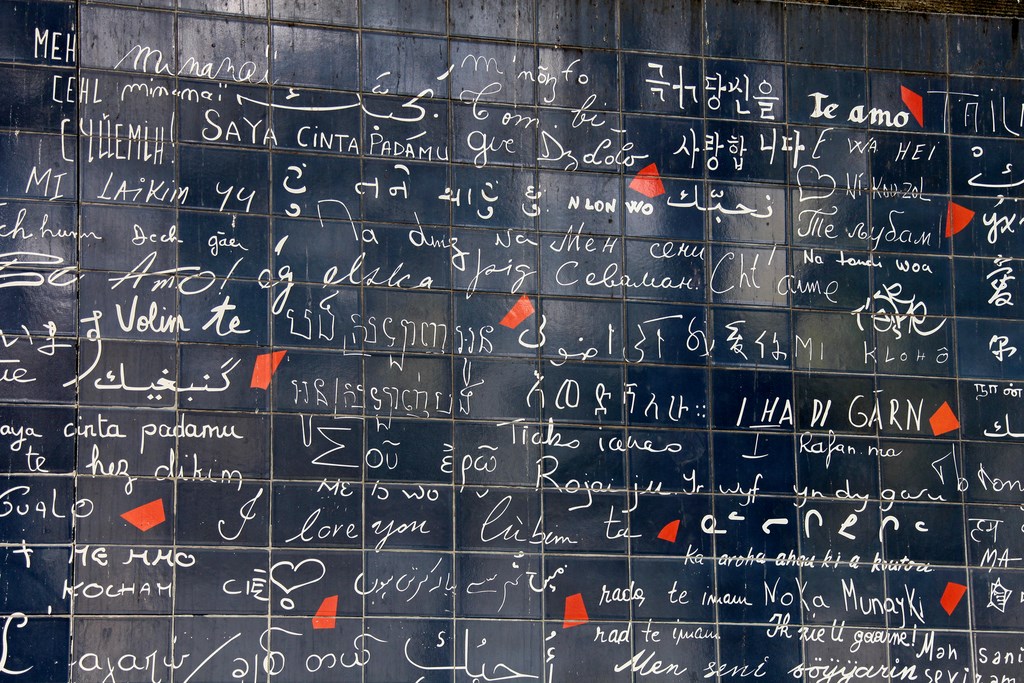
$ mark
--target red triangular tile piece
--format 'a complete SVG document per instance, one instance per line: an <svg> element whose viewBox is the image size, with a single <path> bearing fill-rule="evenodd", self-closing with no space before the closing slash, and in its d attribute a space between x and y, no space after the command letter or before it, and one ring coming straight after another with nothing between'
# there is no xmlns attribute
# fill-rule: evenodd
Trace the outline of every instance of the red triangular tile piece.
<svg viewBox="0 0 1024 683"><path fill-rule="evenodd" d="M563 624L563 629L569 628L585 624L589 621L589 617L585 605L582 594L578 593L566 597L565 602L565 608Z"/></svg>
<svg viewBox="0 0 1024 683"><path fill-rule="evenodd" d="M963 230L968 225L975 215L974 211L950 201L948 205L946 223L945 235L947 238L952 236Z"/></svg>
<svg viewBox="0 0 1024 683"><path fill-rule="evenodd" d="M920 126L924 128L923 113L923 98L915 92L901 85L901 93L902 101Z"/></svg>
<svg viewBox="0 0 1024 683"><path fill-rule="evenodd" d="M662 528L657 537L662 540L672 543L675 543L680 525L681 520L677 519L668 523Z"/></svg>
<svg viewBox="0 0 1024 683"><path fill-rule="evenodd" d="M654 198L665 193L665 189L655 163L651 163L639 171L629 185L630 189L638 192L649 198Z"/></svg>
<svg viewBox="0 0 1024 683"><path fill-rule="evenodd" d="M499 323L503 326L513 329L523 322L527 317L533 314L535 310L533 304L527 295L522 295L519 299L507 313Z"/></svg>
<svg viewBox="0 0 1024 683"><path fill-rule="evenodd" d="M934 435L938 436L953 431L959 428L960 424L956 416L947 402L944 402L928 420Z"/></svg>
<svg viewBox="0 0 1024 683"><path fill-rule="evenodd" d="M162 499L157 499L123 513L120 516L130 524L144 532L164 522L166 518Z"/></svg>
<svg viewBox="0 0 1024 683"><path fill-rule="evenodd" d="M967 586L952 582L948 582L940 600L940 604L950 617L956 608L967 590Z"/></svg>
<svg viewBox="0 0 1024 683"><path fill-rule="evenodd" d="M324 599L312 620L313 629L332 629L335 627L339 596L333 595Z"/></svg>
<svg viewBox="0 0 1024 683"><path fill-rule="evenodd" d="M258 355L255 360L251 381L251 387L265 390L269 387L272 377L286 354L285 350L270 353Z"/></svg>

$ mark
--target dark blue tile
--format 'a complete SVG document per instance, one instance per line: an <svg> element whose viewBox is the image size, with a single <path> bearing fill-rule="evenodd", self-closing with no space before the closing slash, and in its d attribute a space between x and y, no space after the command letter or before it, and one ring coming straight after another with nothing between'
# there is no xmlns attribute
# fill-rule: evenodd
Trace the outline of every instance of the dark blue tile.
<svg viewBox="0 0 1024 683"><path fill-rule="evenodd" d="M437 247L418 246L410 238L410 234L418 234L421 229L427 240L437 243L444 243L448 236L447 230L440 228L423 228L372 226L377 238L375 242L367 243L363 250L362 274L365 284L370 285L419 289L448 289L451 283L450 270L446 267L439 267ZM441 316L433 321L447 320L447 311ZM375 310L367 298L367 311ZM396 303L401 297L401 293L394 293ZM408 294L412 299L416 294Z"/></svg>
<svg viewBox="0 0 1024 683"><path fill-rule="evenodd" d="M256 279L269 265L269 222L267 217L232 214L181 211L178 217L178 257L182 266L186 268L197 268L220 277L247 278ZM166 235L158 233L154 236L158 239ZM164 243L156 242L161 248ZM148 244L154 244L151 237Z"/></svg>
<svg viewBox="0 0 1024 683"><path fill-rule="evenodd" d="M234 18L220 18L183 15L177 19L178 76L258 84L271 83L268 44L268 34L266 25L258 22L241 21Z"/></svg>
<svg viewBox="0 0 1024 683"><path fill-rule="evenodd" d="M357 33L350 31L279 25L275 24L272 29L273 53L272 67L274 83L282 85L293 84L344 90L355 90L358 86L358 67L359 61ZM324 59L323 54L331 54L331 59Z"/></svg>
<svg viewBox="0 0 1024 683"><path fill-rule="evenodd" d="M365 356L363 381L366 387L367 396L366 413L384 416L394 415L412 417L450 417L453 413L454 403L452 361L447 357L408 356L400 357L382 353ZM360 377L347 375L343 381L356 382ZM358 358L355 364L358 368Z"/></svg>
<svg viewBox="0 0 1024 683"><path fill-rule="evenodd" d="M793 493L796 482L793 461L793 436L786 434L756 433L752 435L720 431L713 434L715 480L718 493L740 493L756 489L759 493L787 495Z"/></svg>
<svg viewBox="0 0 1024 683"><path fill-rule="evenodd" d="M447 40L443 38L421 37L375 33L363 33L362 38L362 89L383 94L416 95L429 90L436 96L447 96L448 83L436 80L449 69Z"/></svg>
<svg viewBox="0 0 1024 683"><path fill-rule="evenodd" d="M347 482L361 477L361 455L363 439L363 423L360 418L348 416L308 416L292 414L278 414L273 417L273 472L276 479L320 479L329 475L337 480ZM346 483L341 495L356 495L350 492Z"/></svg>
<svg viewBox="0 0 1024 683"><path fill-rule="evenodd" d="M922 176L915 180L889 181L885 187L878 183L874 186L869 228L865 229L855 225L854 236L868 239L873 249L907 254L948 253L950 240L945 237L945 223L948 205L941 197L924 197L930 201L907 201L922 197L914 188L922 182ZM897 151L902 140L898 137L891 137L889 149ZM923 175L925 183L935 183L932 175ZM921 166L921 172L930 173L920 161L911 161ZM920 136L907 136L913 141ZM944 175L945 166L937 175Z"/></svg>
<svg viewBox="0 0 1024 683"><path fill-rule="evenodd" d="M357 158L305 155L279 152L272 154L273 179L272 184L273 207L276 214L295 218L300 217L325 221L332 220L349 221L360 215L359 196L354 188L360 177L359 162ZM261 187L264 201L267 190L265 182ZM349 272L349 267L344 267L343 274Z"/></svg>
<svg viewBox="0 0 1024 683"><path fill-rule="evenodd" d="M973 445L965 445L963 463L959 453L954 453L949 442L940 440L912 441L894 438L880 440L877 451L868 450L869 455L879 455L878 466L881 477L881 497L885 500L934 500L942 502L960 502L965 481L959 478L971 474L968 462L977 463L965 454L992 453L982 444L975 450Z"/></svg>
<svg viewBox="0 0 1024 683"><path fill-rule="evenodd" d="M459 323L463 325L463 350L468 353L483 354L491 343L500 355L521 355L526 347L509 346L506 329L497 330L500 334L491 334L487 327L497 325L521 295L538 292L537 259L538 239L534 233L507 229L497 232L457 228L452 231L454 242L452 259L454 288L466 291L465 295L456 297L459 314ZM475 303L477 292L503 292L507 295L502 299L490 298ZM501 244L503 251L494 253L495 244Z"/></svg>
<svg viewBox="0 0 1024 683"><path fill-rule="evenodd" d="M708 425L709 409L709 393L706 371L702 368L644 366L640 367L629 367L623 397L625 404L624 412L632 425L669 426L688 428L703 428Z"/></svg>
<svg viewBox="0 0 1024 683"><path fill-rule="evenodd" d="M178 119L179 134L182 141L206 144L217 143L235 146L268 148L272 146L288 146L287 128L281 132L281 139L270 122L270 111L267 105L268 95L266 87L241 84L215 84L208 81L191 80L179 82L180 100ZM137 107L152 107L151 103L156 97L171 99L169 105L173 108L174 100L158 94L163 92L154 88L164 87L174 91L174 81L147 82L148 78L132 77L132 81L147 86L131 92L132 99L129 107L121 107L124 118L132 117ZM163 156L171 157L169 149ZM216 101L216 106L209 106Z"/></svg>
<svg viewBox="0 0 1024 683"><path fill-rule="evenodd" d="M852 372L870 372L876 367L877 355L874 332L869 319L851 326L849 309L837 306L840 310L832 312L814 311L793 311L793 368L800 370L830 370ZM869 278L865 275L861 284L866 285ZM864 303L862 296L858 306Z"/></svg>
<svg viewBox="0 0 1024 683"><path fill-rule="evenodd" d="M632 428L624 444L629 447L628 467L632 488L644 491L652 490L657 491L692 493L707 490L710 480L707 434L697 431L685 431L647 430ZM619 443L610 438L606 442L608 447L617 447Z"/></svg>
<svg viewBox="0 0 1024 683"><path fill-rule="evenodd" d="M64 548L37 548L32 551L30 565L26 566L26 559L29 555L11 548L5 548L0 554L0 564L3 568L7 589L0 601L5 612L21 612L27 614L42 614L46 613L67 614L71 605L70 594L61 589L72 582L68 550Z"/></svg>
<svg viewBox="0 0 1024 683"><path fill-rule="evenodd" d="M528 573L539 575L541 570L541 559L539 555L519 555L479 553L467 554L458 553L456 557L456 572L467 586L471 585L475 588L456 592L456 616L468 617L511 618L536 619L540 617L542 596L529 588Z"/></svg>
<svg viewBox="0 0 1024 683"><path fill-rule="evenodd" d="M963 316L1010 319L1016 319L1020 316L1015 309L1022 296L1019 262L1011 259L1003 258L985 259L959 257L955 259L956 280L955 299L956 315Z"/></svg>
<svg viewBox="0 0 1024 683"><path fill-rule="evenodd" d="M545 332L546 342L541 351L543 355L557 361L595 359L613 361L621 359L621 351L624 343L619 332L623 315L622 302L544 298L539 311L546 321Z"/></svg>
<svg viewBox="0 0 1024 683"><path fill-rule="evenodd" d="M667 599L655 601L650 599L634 605L634 619L697 621L707 618L705 605L701 604L703 596L714 592L714 565L710 558L692 550L686 562L686 571L680 571L680 558L631 557L631 575L643 590L645 595L665 595ZM678 647L686 647L685 653L703 657L703 653L699 655L693 650L708 651L714 647L707 644L685 646L681 643ZM710 662L714 657L713 652L708 652Z"/></svg>
<svg viewBox="0 0 1024 683"><path fill-rule="evenodd" d="M219 482L193 481L178 482L175 514L174 537L176 542L183 545L212 546L230 545L235 546L266 547L269 543L269 488L267 484L253 483L230 484Z"/></svg>
<svg viewBox="0 0 1024 683"><path fill-rule="evenodd" d="M41 402L63 404L74 402L77 393L75 378L82 377L78 369L76 346L83 347L91 362L100 346L107 346L101 341L92 341L76 344L72 337L59 337L43 340L26 336L20 337L8 334L5 351L9 365L0 372L3 381L0 385L0 400L7 402ZM93 321L94 335L98 333L96 316L88 315Z"/></svg>
<svg viewBox="0 0 1024 683"><path fill-rule="evenodd" d="M709 118L720 118L765 121L785 121L785 91L783 66L726 60L707 60L704 65L703 96L705 103L705 115Z"/></svg>
<svg viewBox="0 0 1024 683"><path fill-rule="evenodd" d="M6 623L13 626L8 637L9 656L5 663L5 670L19 672L18 677L22 683L49 683L53 681L74 680L69 671L71 623L67 618L30 618L15 614L8 617ZM47 647L36 647L40 643L46 643Z"/></svg>
<svg viewBox="0 0 1024 683"><path fill-rule="evenodd" d="M79 59L82 66L142 73L173 76L177 73L178 66L174 42L174 16L170 13L90 6L82 8L80 14Z"/></svg>
<svg viewBox="0 0 1024 683"><path fill-rule="evenodd" d="M884 544L886 556L890 558L906 557L915 562L954 565L962 565L965 561L965 517L963 507L937 504L894 503L890 513L898 518L907 520L908 524L901 524L898 530L892 525L885 527Z"/></svg>
<svg viewBox="0 0 1024 683"><path fill-rule="evenodd" d="M77 151L73 145L66 145L60 137L29 133L0 133L0 153L9 161L0 172L0 197L42 199L53 201L61 199L72 201L78 197L78 189L72 179L76 172ZM83 170L83 177L80 181L83 189L88 188L94 192L99 191L108 176L97 171L90 173ZM36 160L46 159L46 164L32 163Z"/></svg>
<svg viewBox="0 0 1024 683"><path fill-rule="evenodd" d="M625 52L622 56L623 68L623 107L625 111L691 116L701 116L703 96L702 63L697 59L673 58Z"/></svg>
<svg viewBox="0 0 1024 683"><path fill-rule="evenodd" d="M711 342L708 338L706 308L699 306L666 305L662 303L627 301L626 309L629 343L625 357L631 362L638 362L695 365L705 365L710 354Z"/></svg>
<svg viewBox="0 0 1024 683"><path fill-rule="evenodd" d="M537 132L535 127L511 125L523 114L523 109L491 105L486 110L487 119L479 120L480 111L475 112L467 107L456 107L453 113L452 136L454 147L451 153L453 162L472 163L476 167L511 165L519 167L529 167L537 162Z"/></svg>
<svg viewBox="0 0 1024 683"><path fill-rule="evenodd" d="M182 204L189 207L241 213L267 213L269 209L269 195L267 188L270 173L269 166L270 155L266 152L246 151L195 146L182 146L179 172L181 188L188 188L187 196L182 196Z"/></svg>
<svg viewBox="0 0 1024 683"><path fill-rule="evenodd" d="M62 120L69 119L70 128L69 134L73 133L77 110L76 103L79 96L75 78L70 73L52 69L2 66L0 70L0 76L7 85L7 96L0 109L0 127L51 132L56 133L61 132ZM74 88L69 98L67 88Z"/></svg>
<svg viewBox="0 0 1024 683"><path fill-rule="evenodd" d="M476 36L532 42L535 35L535 20L536 0L451 0L449 11L449 26L451 34Z"/></svg>
<svg viewBox="0 0 1024 683"><path fill-rule="evenodd" d="M376 289L367 288L364 292L364 303L368 318L380 316L379 333L364 340L364 349L385 351L395 354L396 361L401 362L408 354L434 354L447 353L450 349L451 340L445 322L451 319L451 302L447 292L423 292Z"/></svg>
<svg viewBox="0 0 1024 683"><path fill-rule="evenodd" d="M621 424L623 417L623 409L617 400L622 382L622 369L617 366L576 361L568 361L560 365L547 368L540 386L545 396L542 416L543 420L554 419L557 423L565 422L606 424ZM547 396L553 397L554 401L548 401Z"/></svg>
<svg viewBox="0 0 1024 683"><path fill-rule="evenodd" d="M456 547L460 550L498 550L531 552L538 549L537 538L534 534L535 530L542 528L544 519L540 513L541 499L534 492L515 489L490 488L482 491L464 490L456 495L455 527L456 531Z"/></svg>
<svg viewBox="0 0 1024 683"><path fill-rule="evenodd" d="M786 553L795 548L799 532L796 523L798 513L791 500L779 497L758 496L755 501L745 497L719 495L716 499L714 515L714 521L708 520L708 527L725 533L717 534L716 553L743 556L763 553L764 557L776 557L780 553Z"/></svg>
<svg viewBox="0 0 1024 683"><path fill-rule="evenodd" d="M786 227L786 192L780 187L716 183L709 187L709 199L704 206L710 215L711 235L713 240L727 242L785 244L787 240Z"/></svg>
<svg viewBox="0 0 1024 683"><path fill-rule="evenodd" d="M90 544L104 544L123 543L135 545L149 544L156 545L169 545L173 542L176 515L178 511L175 507L175 483L171 481L157 481L141 478L134 481L127 492L124 482L112 477L91 477L79 476L75 496L64 500L77 500L82 510L90 510L91 514L75 521L75 543ZM165 520L143 531L121 515L142 505L153 504L159 500L165 515Z"/></svg>
<svg viewBox="0 0 1024 683"><path fill-rule="evenodd" d="M681 0L647 0L643 2L624 1L619 3L621 29L621 41L623 49L699 55L701 51L701 4Z"/></svg>
<svg viewBox="0 0 1024 683"><path fill-rule="evenodd" d="M948 104L949 108L949 131L956 135L1018 137L1021 131L1020 111L1024 100L1024 83L1017 79L951 76L949 80Z"/></svg>
<svg viewBox="0 0 1024 683"><path fill-rule="evenodd" d="M544 43L553 43L559 45L574 45L586 47L598 47L613 48L617 47L615 0L554 0L539 4L537 10L538 41Z"/></svg>
<svg viewBox="0 0 1024 683"><path fill-rule="evenodd" d="M599 626L605 634L612 630L628 629L628 614L631 600L617 600L601 599L606 593L609 597L612 591L618 589L620 594L629 588L628 562L623 558L576 557L547 554L543 570L547 575L561 567L563 578L546 597L544 618L561 626L565 613L566 598L578 594L586 607L592 626ZM579 680L601 680L617 683L630 680L630 676L613 676L614 663L630 660L628 643L595 642L593 634L585 632L585 628L574 627L561 632L564 637L559 646L579 654L565 670L568 675Z"/></svg>
<svg viewBox="0 0 1024 683"><path fill-rule="evenodd" d="M706 54L712 56L767 60L782 60L784 51L783 36L783 5L776 2L729 0L708 0L704 6L706 35L705 40Z"/></svg>
<svg viewBox="0 0 1024 683"><path fill-rule="evenodd" d="M578 114L574 112L574 127L587 127L590 111L615 111L618 107L618 59L616 53L604 51L588 51L584 49L570 48L561 49L540 47L537 56L537 104L582 110ZM596 128L601 126L592 124Z"/></svg>
<svg viewBox="0 0 1024 683"><path fill-rule="evenodd" d="M796 4L786 5L787 59L794 62L854 66L863 66L865 58L865 12L849 8Z"/></svg>
<svg viewBox="0 0 1024 683"><path fill-rule="evenodd" d="M790 324L788 311L748 309L715 308L713 312L714 326L714 342L713 357L715 365L761 366L789 368L793 354L789 336Z"/></svg>
<svg viewBox="0 0 1024 683"><path fill-rule="evenodd" d="M361 112L360 101L356 94L287 88L273 90L274 111L273 115L274 147L328 154L356 155L360 150L360 134ZM266 90L260 97L266 100ZM262 115L257 114L255 120L259 121Z"/></svg>
<svg viewBox="0 0 1024 683"><path fill-rule="evenodd" d="M975 16L950 16L948 20L949 42L949 68L952 73L984 74L1000 76L1018 73L1024 60L1024 46L1019 39L1020 29L1020 18L1010 18Z"/></svg>
<svg viewBox="0 0 1024 683"><path fill-rule="evenodd" d="M813 246L856 248L866 249L869 238L860 236L854 226L867 226L868 204L866 194L855 198L840 192L831 184L821 191L799 188L791 193L790 207L791 243L795 246ZM814 178L816 169L810 169L809 178Z"/></svg>
<svg viewBox="0 0 1024 683"><path fill-rule="evenodd" d="M864 71L804 66L788 66L787 73L789 90L788 109L790 121L794 123L809 123L820 125L851 127L861 125L850 120L849 114L855 107L863 105L867 100L866 80Z"/></svg>
<svg viewBox="0 0 1024 683"><path fill-rule="evenodd" d="M573 492L578 485L589 486L596 490L612 488L621 490L625 484L625 434L621 429L600 427L561 427L554 429L550 427L539 427L540 435L548 433L551 438L545 440L557 442L548 450L550 456L543 459L541 480L545 486Z"/></svg>
<svg viewBox="0 0 1024 683"><path fill-rule="evenodd" d="M827 252L816 250L793 253L791 272L778 280L778 290L789 292L794 308L813 309L827 309L849 311L856 309L864 303L865 296L870 289L871 273L881 267L879 260L865 252ZM835 333L829 337L839 335Z"/></svg>
<svg viewBox="0 0 1024 683"><path fill-rule="evenodd" d="M946 67L946 16L942 14L920 14L889 12L870 12L867 19L867 43L868 67L906 71L944 71Z"/></svg>
<svg viewBox="0 0 1024 683"><path fill-rule="evenodd" d="M792 566L779 566L771 562L718 567L716 590L712 593L721 599L717 609L719 621L769 623L776 613L784 620L789 619L799 622L800 616L800 605L798 600L790 604L772 603L770 596L781 587L785 590L794 585L799 578L797 568ZM740 596L746 596L750 585L760 586L767 595L764 601L751 601Z"/></svg>
<svg viewBox="0 0 1024 683"><path fill-rule="evenodd" d="M179 0L179 8L187 10L219 12L229 14L237 14L255 17L265 17L267 13L268 0ZM173 6L173 0L154 0L153 4L164 4L169 7Z"/></svg>
<svg viewBox="0 0 1024 683"><path fill-rule="evenodd" d="M569 171L584 170L617 172L625 161L635 163L634 156L625 154L633 146L622 142L621 129L616 128L616 116L606 113L588 114L588 127L572 127L576 115L564 110L539 110L538 115L541 134L538 147L538 166ZM595 128L604 130L595 133Z"/></svg>
<svg viewBox="0 0 1024 683"><path fill-rule="evenodd" d="M365 28L434 33L444 33L446 28L446 0L381 0L373 3L364 3L362 7L362 23Z"/></svg>
<svg viewBox="0 0 1024 683"><path fill-rule="evenodd" d="M629 170L637 171L654 162L660 174L688 177L702 176L705 157L704 123L699 119L673 119L662 117L649 117L628 115L623 117L626 144L631 146L628 151L636 160Z"/></svg>
<svg viewBox="0 0 1024 683"><path fill-rule="evenodd" d="M213 614L234 615L257 615L266 613L266 596L262 590L237 590L238 575L253 576L263 576L268 572L270 555L267 550L231 550L217 548L213 549L192 549L189 553L194 560L186 566L176 568L175 580L180 580L182 585L176 586L174 608L177 613L201 615Z"/></svg>
<svg viewBox="0 0 1024 683"><path fill-rule="evenodd" d="M452 40L450 44L450 57L453 70L450 77L452 93L463 103L473 103L485 108L487 102L500 102L521 105L529 105L535 103L536 79L536 49L532 46L511 45L500 43L486 43L468 40ZM485 118L486 108L479 114Z"/></svg>
<svg viewBox="0 0 1024 683"><path fill-rule="evenodd" d="M173 582L171 562L153 562L158 555L175 557L171 547L144 547L130 560L132 549L124 546L99 546L105 549L92 556L97 560L106 555L104 564L88 560L75 568L75 580L74 611L76 615L104 615L110 624L110 615L169 615L172 611L172 596L170 590L155 589L156 582L166 586ZM143 586L148 582L152 589L134 592L114 590L101 592L87 589L87 585L127 585ZM93 635L88 628L80 630L81 623L76 623L76 648L89 643ZM169 619L150 619L148 623L168 634L170 627ZM118 635L112 634L103 644L112 649L120 645ZM148 633L141 631L134 643L144 642ZM186 565L190 553L182 552L179 556Z"/></svg>
<svg viewBox="0 0 1024 683"><path fill-rule="evenodd" d="M217 286L215 279L197 279L190 284L196 291L181 294L178 299L178 309L180 317L191 322L190 330L180 330L179 338L183 341L229 344L261 345L269 343L269 295L263 285L255 281L228 280Z"/></svg>
<svg viewBox="0 0 1024 683"><path fill-rule="evenodd" d="M627 235L639 237L659 237L684 240L701 241L705 236L706 210L705 190L703 181L668 178L662 178L665 195L664 200L660 197L651 198L631 187L632 179L628 179L623 204L625 211L625 231ZM677 250L684 243L674 243ZM698 169L696 175L702 174Z"/></svg>
<svg viewBox="0 0 1024 683"><path fill-rule="evenodd" d="M707 275L713 302L779 307L787 305L791 288L786 286L788 281L786 264L782 254L776 248L760 247L733 247L724 245L715 247L710 253L710 265Z"/></svg>
<svg viewBox="0 0 1024 683"><path fill-rule="evenodd" d="M356 26L358 22L359 0L269 0L273 18L277 19L348 26Z"/></svg>
<svg viewBox="0 0 1024 683"><path fill-rule="evenodd" d="M275 382L286 390L274 392L274 409L285 412L299 412L321 414L349 414L357 412L365 398L364 389L359 381L361 366L359 357L343 352L294 350L287 352L277 371ZM260 397L249 397L250 403L256 404ZM248 390L251 395L262 392Z"/></svg>
<svg viewBox="0 0 1024 683"><path fill-rule="evenodd" d="M367 683L387 683L394 681L415 680L423 675L423 667L435 667L442 668L453 660L454 639L446 636L456 632L452 622L436 618L419 620L397 619L380 619L367 623L366 631L372 639L387 642L410 643L410 658L387 657L377 658L367 664L364 679ZM439 575L443 578L451 575L452 563L448 557L430 562L429 556L421 554L414 564L409 562L380 562L380 571L389 572L400 575L404 572L410 573L417 570L425 572L437 564ZM404 598L400 593L392 592L389 601L397 603ZM400 615L408 612L396 604L395 613ZM435 592L443 598L450 597L448 592L440 590ZM450 608L447 612L429 611L429 615L450 614ZM377 610L383 614L390 614L388 610ZM377 571L378 564L375 560L373 571ZM411 664L409 660L417 662L418 667ZM416 602L426 602L422 598Z"/></svg>
<svg viewBox="0 0 1024 683"><path fill-rule="evenodd" d="M31 2L11 1L0 5L0 61L6 62L13 61L71 67L76 65L76 56L78 49L76 30L76 6L46 2Z"/></svg>
<svg viewBox="0 0 1024 683"><path fill-rule="evenodd" d="M958 368L960 376L993 379L1012 379L1020 376L1024 368L1024 359L1019 350L1018 345L1024 338L1024 324L1019 321L959 318L956 322Z"/></svg>
<svg viewBox="0 0 1024 683"><path fill-rule="evenodd" d="M993 197L1003 197L1009 195L1010 191L1024 184L1020 169L1013 167L1020 157L1022 146L1019 140L984 138L967 138L958 136L950 138L950 189L953 194L968 196Z"/></svg>
<svg viewBox="0 0 1024 683"><path fill-rule="evenodd" d="M361 521L363 499L360 491L356 486L346 491L347 495L338 495L330 489L325 489L314 483L275 483L272 492L273 517L271 521L271 545L282 548L360 548L363 541L363 533Z"/></svg>
<svg viewBox="0 0 1024 683"><path fill-rule="evenodd" d="M617 235L621 233L620 218L622 212L620 179L614 175L593 173L542 171L538 177L538 188L542 189L537 204L547 225L572 227L574 232L581 234L606 234ZM566 237L566 243L577 238L570 235ZM562 246L561 238L556 246Z"/></svg>
<svg viewBox="0 0 1024 683"><path fill-rule="evenodd" d="M712 551L711 538L696 524L683 524L682 519L702 519L711 513L711 496L678 495L637 495L630 519L630 533L636 537L631 540L631 551L639 555L663 555L678 556L695 554L710 555ZM668 541L660 536L666 526L677 520L681 521L674 540Z"/></svg>
<svg viewBox="0 0 1024 683"><path fill-rule="evenodd" d="M869 95L869 106L865 115L863 109L858 112L858 117L865 119L870 128L900 129L910 132L923 131L938 134L946 133L947 80L943 77L926 77L906 74L871 72L868 79ZM921 102L920 111L912 106L917 96ZM942 159L932 159L937 167L945 166ZM919 112L921 120L917 118Z"/></svg>

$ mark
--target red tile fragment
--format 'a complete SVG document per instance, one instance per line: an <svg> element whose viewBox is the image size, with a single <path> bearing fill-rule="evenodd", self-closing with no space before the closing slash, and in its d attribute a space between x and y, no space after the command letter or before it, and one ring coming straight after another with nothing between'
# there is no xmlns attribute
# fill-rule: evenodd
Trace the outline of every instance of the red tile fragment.
<svg viewBox="0 0 1024 683"><path fill-rule="evenodd" d="M677 519L668 523L662 528L657 537L662 540L672 543L676 541L677 536L681 521L682 520Z"/></svg>
<svg viewBox="0 0 1024 683"><path fill-rule="evenodd" d="M944 402L928 420L934 435L938 436L953 431L959 428L960 424L956 416L947 402Z"/></svg>
<svg viewBox="0 0 1024 683"><path fill-rule="evenodd" d="M948 205L947 212L945 234L946 238L951 237L966 228L974 216L975 212L965 207L950 201Z"/></svg>
<svg viewBox="0 0 1024 683"><path fill-rule="evenodd" d="M534 313L535 309L532 303L527 295L523 295L519 299L507 313L499 323L503 326L513 329Z"/></svg>
<svg viewBox="0 0 1024 683"><path fill-rule="evenodd" d="M585 605L582 594L578 593L565 597L565 608L563 624L563 629L567 629L573 627L585 624L589 621L589 617Z"/></svg>
<svg viewBox="0 0 1024 683"><path fill-rule="evenodd" d="M286 354L285 350L258 355L255 360L250 387L257 388L265 390L269 387L272 377Z"/></svg>
<svg viewBox="0 0 1024 683"><path fill-rule="evenodd" d="M901 85L901 97L903 102L920 126L924 128L923 113L923 98L915 92Z"/></svg>
<svg viewBox="0 0 1024 683"><path fill-rule="evenodd" d="M956 608L967 590L967 586L953 582L948 582L940 600L940 604L950 617Z"/></svg>
<svg viewBox="0 0 1024 683"><path fill-rule="evenodd" d="M634 190L647 197L652 199L665 193L665 189L655 163L651 163L639 171L629 185L630 189Z"/></svg>
<svg viewBox="0 0 1024 683"><path fill-rule="evenodd" d="M166 518L162 499L157 499L123 513L120 516L130 524L144 532L164 522Z"/></svg>
<svg viewBox="0 0 1024 683"><path fill-rule="evenodd" d="M313 629L333 629L336 624L336 619L339 597L337 594L324 599L312 620Z"/></svg>

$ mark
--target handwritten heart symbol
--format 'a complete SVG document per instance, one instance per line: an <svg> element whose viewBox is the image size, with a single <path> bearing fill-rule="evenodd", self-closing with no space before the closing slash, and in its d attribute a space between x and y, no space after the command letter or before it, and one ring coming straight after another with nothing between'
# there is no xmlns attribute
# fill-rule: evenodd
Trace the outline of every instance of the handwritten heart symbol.
<svg viewBox="0 0 1024 683"><path fill-rule="evenodd" d="M308 558L297 563L293 563L289 561L279 561L272 566L270 572L271 582L283 590L285 594L289 594L296 589L316 583L326 576L326 570L322 561L315 558ZM319 566L319 569L308 569L303 572L302 567L307 564ZM320 573L314 578L308 578L318 571ZM282 580L292 582L291 586L286 585ZM299 576L301 571L305 576ZM285 573L283 577L278 576ZM308 580L299 580L303 578Z"/></svg>
<svg viewBox="0 0 1024 683"><path fill-rule="evenodd" d="M799 202L815 200L822 200L830 197L835 193L836 187L836 182L833 176L826 173L821 173L813 164L806 164L797 169L797 183L799 190ZM822 180L831 185L830 189L826 187L814 188L820 192L827 192L827 194L805 194L804 187L805 184L811 184L820 185Z"/></svg>

